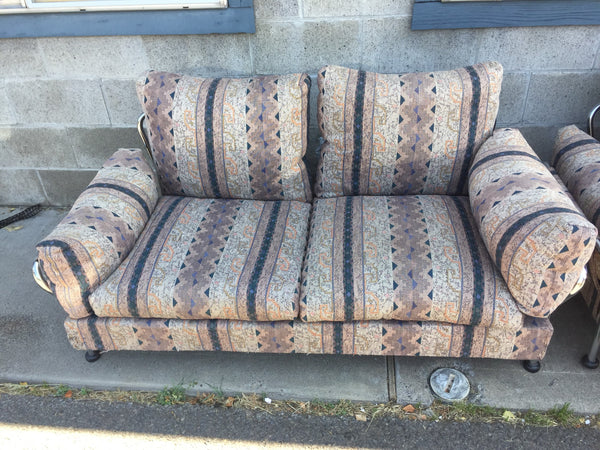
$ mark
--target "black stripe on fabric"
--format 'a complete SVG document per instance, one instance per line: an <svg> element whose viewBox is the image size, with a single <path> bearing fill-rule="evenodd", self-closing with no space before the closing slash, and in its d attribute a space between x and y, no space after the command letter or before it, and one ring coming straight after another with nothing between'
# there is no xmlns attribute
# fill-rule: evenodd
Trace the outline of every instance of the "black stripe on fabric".
<svg viewBox="0 0 600 450"><path fill-rule="evenodd" d="M216 198L221 198L221 195L217 178L215 160L214 137L214 123L213 125L215 97L216 91L221 78L215 78L210 85L207 94L205 110L205 141L207 162L207 166L212 190Z"/></svg>
<svg viewBox="0 0 600 450"><path fill-rule="evenodd" d="M470 326L464 326L464 332L461 353L461 357L470 357L472 349L473 340L474 332L474 327Z"/></svg>
<svg viewBox="0 0 600 450"><path fill-rule="evenodd" d="M210 319L208 325L208 330L213 348L212 350L215 351L220 351L222 350L217 330L217 322L219 322L215 319Z"/></svg>
<svg viewBox="0 0 600 450"><path fill-rule="evenodd" d="M472 85L472 98L471 109L469 119L469 127L468 140L465 155L463 161L463 166L460 173L460 177L457 189L458 194L464 192L465 186L468 179L468 172L471 161L473 155L477 131L477 125L479 118L479 110L481 99L481 86L479 77L473 66L465 67L465 69L470 76Z"/></svg>
<svg viewBox="0 0 600 450"><path fill-rule="evenodd" d="M366 75L366 71L360 71L359 70L355 95L354 116L354 148L352 164L352 195L359 195L360 191L360 174L362 149L363 129L363 123L364 115L363 111L364 105L365 85Z"/></svg>
<svg viewBox="0 0 600 450"><path fill-rule="evenodd" d="M151 214L149 207L143 198L139 195L133 191L125 187L119 185L108 183L96 183L89 185L86 189L98 188L102 188L113 189L125 194L132 198L139 203L144 210L148 219Z"/></svg>
<svg viewBox="0 0 600 450"><path fill-rule="evenodd" d="M600 208L598 208L593 215L592 220L591 220L594 225L596 225L598 220L600 217Z"/></svg>
<svg viewBox="0 0 600 450"><path fill-rule="evenodd" d="M521 151L502 151L504 152L499 152L485 157L476 162L471 168L469 172L469 178L477 168L492 160L506 156L521 156L530 158L535 160L541 163L541 161L538 157L527 152Z"/></svg>
<svg viewBox="0 0 600 450"><path fill-rule="evenodd" d="M567 213L581 215L580 213L569 208L553 207L534 212L523 217L509 227L503 235L498 244L496 250L495 260L498 268L500 269L504 251L510 240L514 237L515 233L527 223L541 216L550 214Z"/></svg>
<svg viewBox="0 0 600 450"><path fill-rule="evenodd" d="M595 139L586 139L575 142L572 143L563 148L556 154L553 162L553 166L556 166L560 158L566 153L578 147L590 144L597 144L600 142Z"/></svg>
<svg viewBox="0 0 600 450"><path fill-rule="evenodd" d="M97 323L98 317L93 316L88 319L88 328L94 342L95 350L101 351L105 351L105 348L98 330Z"/></svg>
<svg viewBox="0 0 600 450"><path fill-rule="evenodd" d="M281 201L277 201L273 203L273 207L269 216L268 222L259 252L257 261L253 269L248 286L247 293L247 309L249 319L255 321L257 320L256 311L256 300L257 290L272 242L281 207Z"/></svg>
<svg viewBox="0 0 600 450"><path fill-rule="evenodd" d="M334 350L334 354L343 354L343 323L339 322L334 322L333 327Z"/></svg>
<svg viewBox="0 0 600 450"><path fill-rule="evenodd" d="M38 243L37 247L47 247L51 246L60 248L63 252L63 255L66 259L73 274L78 281L80 288L82 302L88 314L93 314L93 309L92 309L88 299L90 294L90 284L84 272L83 267L80 262L75 253L69 244L60 240L47 240Z"/></svg>
<svg viewBox="0 0 600 450"><path fill-rule="evenodd" d="M343 257L344 259L342 263L344 268L343 276L344 296L344 315L345 321L352 321L354 318L354 299L352 246L353 236L352 230L353 216L353 197L348 196L345 200L344 217L343 244Z"/></svg>
<svg viewBox="0 0 600 450"><path fill-rule="evenodd" d="M169 206L161 218L154 228L152 233L139 260L135 264L133 276L129 283L127 291L127 298L128 310L132 317L139 317L139 314L137 306L137 294L139 286L139 282L152 248L156 242L165 224L179 203L184 200L185 197L177 197Z"/></svg>
<svg viewBox="0 0 600 450"><path fill-rule="evenodd" d="M479 250L476 243L477 239L472 225L471 225L467 211L464 204L459 197L452 197L459 214L465 233L468 245L473 268L473 305L471 321L471 325L479 325L482 319L483 305L483 298L485 290L485 283L481 257Z"/></svg>

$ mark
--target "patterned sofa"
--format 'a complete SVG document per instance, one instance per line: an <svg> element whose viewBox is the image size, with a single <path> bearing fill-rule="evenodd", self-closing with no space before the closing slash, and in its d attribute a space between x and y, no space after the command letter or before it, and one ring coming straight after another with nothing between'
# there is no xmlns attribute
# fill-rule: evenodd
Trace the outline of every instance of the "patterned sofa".
<svg viewBox="0 0 600 450"><path fill-rule="evenodd" d="M64 323L69 341L91 361L110 350L204 350L215 351L478 357L525 360L529 370L537 371L553 332L548 316L576 289L595 244L597 229L583 216L516 129L494 130L503 67L492 62L451 71L392 75L328 66L318 72L318 124L324 141L316 174L315 199L303 158L307 147L310 78L305 74L254 77L249 79L199 78L150 71L138 82L137 90L145 118L152 163L147 163L141 150L119 150L110 158L56 229L38 245L37 278L54 293L69 316Z"/></svg>
<svg viewBox="0 0 600 450"><path fill-rule="evenodd" d="M560 129L555 143L553 164L559 175L578 204L586 215L596 226L600 225L600 142L582 131L575 126L571 125ZM600 345L600 244L597 244L588 266L588 276L582 290L582 295L589 307L593 317L599 324L597 331L589 352L583 358L582 362L586 367L594 369L599 367L598 352ZM592 128L590 119L590 133Z"/></svg>

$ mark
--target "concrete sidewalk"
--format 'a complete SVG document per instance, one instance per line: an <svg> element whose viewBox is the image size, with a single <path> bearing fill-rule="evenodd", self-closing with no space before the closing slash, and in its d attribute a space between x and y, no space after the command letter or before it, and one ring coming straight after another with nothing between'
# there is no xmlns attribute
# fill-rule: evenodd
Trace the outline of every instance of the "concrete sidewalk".
<svg viewBox="0 0 600 450"><path fill-rule="evenodd" d="M31 275L31 265L35 257L35 244L49 233L65 214L66 210L46 209L34 218L15 223L20 229L0 228L0 382L21 382L59 384L96 389L157 390L180 383L190 386L191 391L221 391L226 394L243 393L260 393L276 399L329 400L343 399L384 402L395 396L399 403L431 403L433 398L428 386L428 377L433 370L440 367L453 367L462 370L469 378L472 388L469 400L477 404L514 409L546 410L568 402L577 413L596 414L600 412L600 370L592 371L581 367L579 360L590 344L596 327L579 296L564 304L552 317L555 334L539 374L528 374L517 361L398 357L394 358L323 355L283 355L189 352L109 352L94 364L86 363L82 352L73 350L67 341L63 325L65 313L54 298L37 287ZM8 214L7 208L0 208L0 219Z"/></svg>

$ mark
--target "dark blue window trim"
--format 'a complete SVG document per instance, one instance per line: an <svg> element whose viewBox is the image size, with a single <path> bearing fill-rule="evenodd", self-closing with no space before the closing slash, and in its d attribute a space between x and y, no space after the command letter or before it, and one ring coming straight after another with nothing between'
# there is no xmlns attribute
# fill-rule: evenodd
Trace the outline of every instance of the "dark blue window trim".
<svg viewBox="0 0 600 450"><path fill-rule="evenodd" d="M580 25L600 25L600 1L596 0L509 0L485 2L447 2L443 3L439 0L415 0L413 11L412 30L475 28L504 27Z"/></svg>
<svg viewBox="0 0 600 450"><path fill-rule="evenodd" d="M59 36L95 36L118 35L157 35L254 33L255 27L253 0L230 0L228 9L141 11L103 12L38 13L0 15L0 38Z"/></svg>

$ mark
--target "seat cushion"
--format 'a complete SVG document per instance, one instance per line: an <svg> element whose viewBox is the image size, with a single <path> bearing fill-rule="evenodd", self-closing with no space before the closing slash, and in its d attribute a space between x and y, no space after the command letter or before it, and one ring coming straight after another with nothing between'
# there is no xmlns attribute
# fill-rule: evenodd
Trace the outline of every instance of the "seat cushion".
<svg viewBox="0 0 600 450"><path fill-rule="evenodd" d="M96 315L107 317L175 318L190 319L231 319L264 321L289 320L297 317L300 276L307 235L310 204L285 201L271 202L244 200L200 199L189 197L166 196L160 200L150 221L129 257L122 263L106 282L90 296L90 303Z"/></svg>
<svg viewBox="0 0 600 450"><path fill-rule="evenodd" d="M321 69L318 75L318 123L325 142L322 148L316 183L316 196L327 197L350 195L465 194L468 167L474 154L492 132L498 108L503 69L498 62L488 62L450 71L439 72L396 74L382 74L332 66Z"/></svg>
<svg viewBox="0 0 600 450"><path fill-rule="evenodd" d="M448 323L517 329L522 326L523 318L499 273L492 262L474 224L466 197L435 196L370 197L369 196L320 199L315 202L310 231L309 243L304 268L300 307L302 320L312 322L325 321L380 320L435 321Z"/></svg>
<svg viewBox="0 0 600 450"><path fill-rule="evenodd" d="M144 75L137 83L137 93L148 122L151 146L164 194L192 196L202 198L229 198L267 200L287 200L310 201L312 196L305 165L302 159L306 151L308 131L308 96L311 80L305 73L277 76L259 76L241 79L217 78L199 78L163 72L152 71Z"/></svg>

